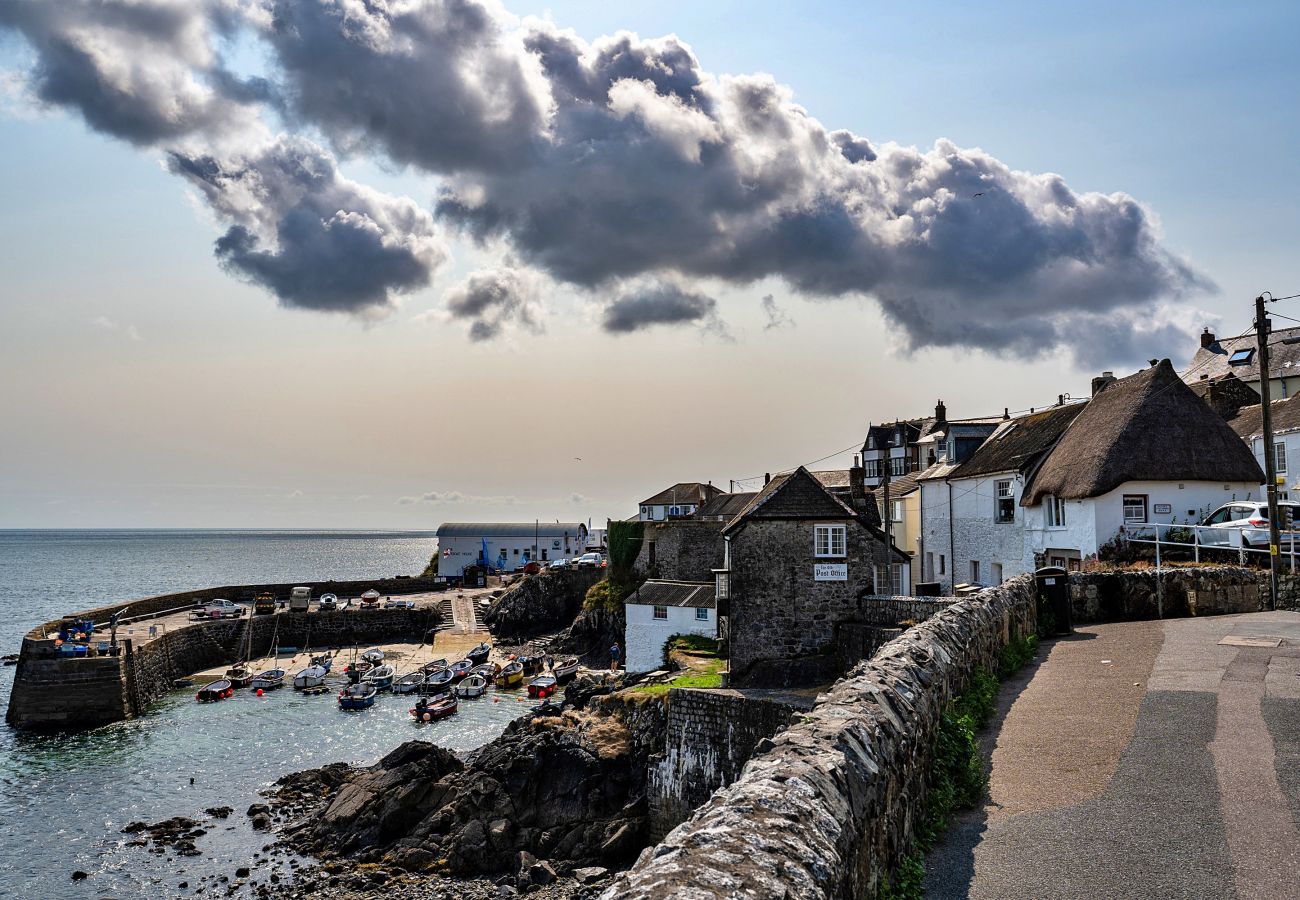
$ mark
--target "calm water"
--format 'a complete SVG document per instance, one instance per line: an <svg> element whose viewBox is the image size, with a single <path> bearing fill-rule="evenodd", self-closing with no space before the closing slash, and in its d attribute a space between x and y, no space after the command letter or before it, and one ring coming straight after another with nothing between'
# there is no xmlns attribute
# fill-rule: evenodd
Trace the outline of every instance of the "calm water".
<svg viewBox="0 0 1300 900"><path fill-rule="evenodd" d="M257 791L287 772L339 761L370 764L405 740L418 736L454 749L471 749L493 738L526 707L510 694L462 702L459 714L444 722L420 726L410 720L405 699L385 695L370 711L339 712L331 694L306 698L286 688L259 699L245 691L218 705L197 705L190 690L172 692L140 719L74 735L31 735L0 727L0 897L188 897L203 873L231 874L267 841L249 828L243 810L259 799ZM22 635L34 624L82 608L122 599L202 586L258 582L359 578L419 573L433 551L433 533L328 532L0 531L0 653L17 652ZM152 822L182 814L204 821L205 807L231 805L237 812L197 842L204 855L183 860L126 847L120 827L136 819ZM0 668L0 712L7 703L14 669ZM92 873L85 882L70 882L73 869ZM190 891L175 887L188 879Z"/></svg>

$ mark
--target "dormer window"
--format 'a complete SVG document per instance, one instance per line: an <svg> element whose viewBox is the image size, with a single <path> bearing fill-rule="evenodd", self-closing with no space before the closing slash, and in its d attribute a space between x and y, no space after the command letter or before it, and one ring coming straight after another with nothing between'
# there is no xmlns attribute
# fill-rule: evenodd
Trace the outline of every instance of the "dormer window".
<svg viewBox="0 0 1300 900"><path fill-rule="evenodd" d="M1234 351L1230 356L1228 362L1229 365L1249 365L1253 358L1255 352L1255 348L1247 348Z"/></svg>

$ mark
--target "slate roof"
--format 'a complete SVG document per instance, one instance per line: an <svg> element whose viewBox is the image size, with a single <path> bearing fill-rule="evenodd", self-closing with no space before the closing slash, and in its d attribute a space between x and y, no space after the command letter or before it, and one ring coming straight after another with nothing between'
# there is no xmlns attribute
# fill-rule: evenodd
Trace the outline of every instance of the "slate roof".
<svg viewBox="0 0 1300 900"><path fill-rule="evenodd" d="M698 518L721 518L729 520L742 511L747 504L756 496L757 492L720 493L698 509L695 514Z"/></svg>
<svg viewBox="0 0 1300 900"><path fill-rule="evenodd" d="M791 472L775 475L769 482L724 529L724 533L733 530L746 521L756 519L859 519L859 513L833 495L803 466Z"/></svg>
<svg viewBox="0 0 1300 900"><path fill-rule="evenodd" d="M641 501L640 505L646 506L655 505L679 505L686 504L700 506L716 495L723 493L721 489L709 484L694 482L676 484L647 499Z"/></svg>
<svg viewBox="0 0 1300 900"><path fill-rule="evenodd" d="M437 538L450 537L515 538L533 538L535 534L544 537L553 537L567 534L576 537L580 528L585 532L586 526L582 523L517 523L484 522L480 523L442 523L437 529L436 534Z"/></svg>
<svg viewBox="0 0 1300 900"><path fill-rule="evenodd" d="M1272 425L1275 435L1300 429L1300 394L1290 398L1273 401L1271 405L1272 415ZM1229 421L1229 425L1239 437L1246 441L1251 441L1263 434L1262 415L1262 403L1242 407L1237 416Z"/></svg>
<svg viewBox="0 0 1300 900"><path fill-rule="evenodd" d="M918 481L922 473L913 472L902 476L892 477L889 483L889 491L891 499L898 499L918 489ZM883 495L883 486L872 489L878 495Z"/></svg>
<svg viewBox="0 0 1300 900"><path fill-rule="evenodd" d="M1216 340L1207 347L1200 347L1181 376L1182 380L1189 383L1201 380L1204 375L1212 379L1220 378L1231 372L1244 382L1258 382L1259 376L1258 353L1251 354L1249 363L1244 365L1229 365L1228 361L1233 352L1240 350L1249 350L1257 347L1257 336L1253 331L1245 335ZM1300 327L1273 330L1269 344L1270 364L1273 376L1286 375L1300 375L1300 344L1289 345L1281 342L1288 338L1300 338Z"/></svg>
<svg viewBox="0 0 1300 900"><path fill-rule="evenodd" d="M1060 437L1086 406L1086 402L1056 406L1004 421L967 460L948 473L948 477L962 478L1006 472L1026 472L1053 448ZM943 477L928 470L920 477L925 478Z"/></svg>
<svg viewBox="0 0 1300 900"><path fill-rule="evenodd" d="M1262 483L1264 476L1250 449L1227 424L1182 381L1167 359L1147 369L1110 384L1085 405L1022 491L1022 505L1035 505L1046 493L1069 499L1082 499L1102 495L1129 481L1194 481Z"/></svg>
<svg viewBox="0 0 1300 900"><path fill-rule="evenodd" d="M851 488L849 469L844 469L815 471L810 473L825 487L832 490L846 490Z"/></svg>
<svg viewBox="0 0 1300 900"><path fill-rule="evenodd" d="M714 582L690 582L647 580L625 600L625 605L641 605L710 608L716 608L716 587Z"/></svg>

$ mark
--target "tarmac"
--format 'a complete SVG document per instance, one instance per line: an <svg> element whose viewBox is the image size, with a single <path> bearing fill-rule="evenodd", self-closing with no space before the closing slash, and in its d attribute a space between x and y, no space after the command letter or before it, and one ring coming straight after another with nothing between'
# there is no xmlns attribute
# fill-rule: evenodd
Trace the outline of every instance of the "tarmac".
<svg viewBox="0 0 1300 900"><path fill-rule="evenodd" d="M1073 636L1043 643L1038 661L1003 686L997 717L982 737L991 762L989 801L985 808L956 817L943 842L927 856L926 897L953 898L1300 898L1300 613L1276 612L1231 616L1083 626Z"/></svg>

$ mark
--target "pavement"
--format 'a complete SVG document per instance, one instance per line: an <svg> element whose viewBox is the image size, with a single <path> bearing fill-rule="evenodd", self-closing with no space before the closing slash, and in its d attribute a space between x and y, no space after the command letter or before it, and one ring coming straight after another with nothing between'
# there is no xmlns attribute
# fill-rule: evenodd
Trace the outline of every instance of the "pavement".
<svg viewBox="0 0 1300 900"><path fill-rule="evenodd" d="M1038 661L1004 685L996 719L982 737L991 762L989 804L955 819L943 842L927 856L927 898L1280 898L1300 897L1300 613L1273 612L1232 616L1084 626L1073 636L1043 644Z"/></svg>

